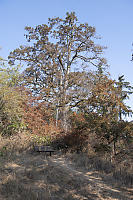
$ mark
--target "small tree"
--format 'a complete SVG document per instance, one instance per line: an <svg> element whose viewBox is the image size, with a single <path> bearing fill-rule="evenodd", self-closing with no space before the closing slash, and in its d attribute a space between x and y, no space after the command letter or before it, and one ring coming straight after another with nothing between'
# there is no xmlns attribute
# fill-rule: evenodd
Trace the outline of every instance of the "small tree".
<svg viewBox="0 0 133 200"><path fill-rule="evenodd" d="M119 120L122 120L122 114L126 116L127 115L132 114L132 112L131 107L127 106L126 107L127 109L126 110L122 110L122 106L121 108L122 103L124 103L126 99L129 99L129 94L130 96L133 92L133 88L130 84L130 83L125 81L124 75L118 77L118 81L115 82L117 90L117 93L120 99L120 104L118 108L119 112Z"/></svg>
<svg viewBox="0 0 133 200"><path fill-rule="evenodd" d="M124 102L125 101L121 101L121 97L118 93L118 88L115 87L115 81L110 79L107 75L100 74L100 80L99 77L99 72L95 77L94 85L91 91L90 96L87 101L81 101L76 105L79 107L79 111L84 112L85 114L86 121L88 121L88 126L90 127L91 131L91 132L95 132L100 141L101 145L106 144L105 146L110 148L111 145L112 147L112 152L114 156L116 153L116 146L119 140L120 141L125 141L125 136L128 140L130 137L132 130L130 129L126 137L125 134L126 130L127 132L128 123L121 120L119 122L118 120L120 109L119 111L119 106L121 106L121 112L126 114L130 111Z"/></svg>
<svg viewBox="0 0 133 200"><path fill-rule="evenodd" d="M26 93L26 99L24 99L22 109L23 107L23 120L25 124L26 128L27 131L30 132L33 137L33 139L37 142L41 143L48 142L48 141L51 142L57 135L60 131L55 125L55 120L53 117L53 112L47 103L42 101L41 97L34 97L30 91L25 88L23 88L24 93Z"/></svg>
<svg viewBox="0 0 133 200"><path fill-rule="evenodd" d="M22 125L22 107L21 109L22 103L22 96L18 86L19 86L19 80L20 80L19 76L19 72L17 67L15 68L10 67L6 67L5 63L2 62L0 68L0 103L1 101L0 108L0 133L3 135L9 135L19 131Z"/></svg>

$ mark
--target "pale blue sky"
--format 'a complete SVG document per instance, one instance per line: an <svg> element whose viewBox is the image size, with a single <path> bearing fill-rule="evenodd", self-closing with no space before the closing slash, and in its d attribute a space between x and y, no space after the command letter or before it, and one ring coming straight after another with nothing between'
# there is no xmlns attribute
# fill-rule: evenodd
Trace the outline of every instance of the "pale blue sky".
<svg viewBox="0 0 133 200"><path fill-rule="evenodd" d="M80 22L88 22L89 25L96 27L97 34L99 34L102 38L100 44L107 46L108 48L105 53L105 57L106 57L110 66L109 70L113 78L117 79L118 75L124 74L127 81L129 81L133 86L133 62L130 61L133 47L132 48L133 36L133 0L0 0L0 46L3 48L0 50L0 54L4 59L8 56L10 51L18 47L25 42L24 33L25 33L24 28L26 26L35 26L41 24L47 23L47 19L50 17L64 17L66 12L75 11L78 18ZM133 107L133 96L128 104Z"/></svg>

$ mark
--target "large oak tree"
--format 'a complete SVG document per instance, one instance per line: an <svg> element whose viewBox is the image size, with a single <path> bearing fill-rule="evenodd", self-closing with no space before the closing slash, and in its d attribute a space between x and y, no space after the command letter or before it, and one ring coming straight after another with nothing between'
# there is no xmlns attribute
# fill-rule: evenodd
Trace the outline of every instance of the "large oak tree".
<svg viewBox="0 0 133 200"><path fill-rule="evenodd" d="M70 13L66 13L66 17L63 19L58 17L56 18L48 19L48 24L44 24L34 27L26 27L27 34L25 34L28 44L24 46L21 46L10 53L9 60L10 58L10 63L14 64L14 61L18 60L18 61L26 63L27 67L24 73L25 79L25 84L30 87L34 94L41 94L44 100L51 104L56 110L56 119L62 118L64 128L67 129L67 114L71 104L73 107L75 102L76 103L81 99L88 97L88 91L90 86L90 82L88 78L88 71L89 67L93 66L102 68L102 67L106 66L106 60L102 57L103 51L105 47L98 45L96 41L100 38L98 38L96 32L95 27L89 26L88 23L79 23L79 22L74 12ZM86 95L84 92L83 85L86 85ZM80 89L83 91L80 93ZM77 94L74 92L77 91Z"/></svg>

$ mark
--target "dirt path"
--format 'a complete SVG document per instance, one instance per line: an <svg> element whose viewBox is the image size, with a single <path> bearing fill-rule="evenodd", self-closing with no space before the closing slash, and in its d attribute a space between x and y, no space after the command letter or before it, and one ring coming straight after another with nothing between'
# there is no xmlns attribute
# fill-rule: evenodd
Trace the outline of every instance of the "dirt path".
<svg viewBox="0 0 133 200"><path fill-rule="evenodd" d="M131 189L128 190L124 188L117 187L114 181L114 186L109 181L102 178L99 173L93 171L85 172L76 169L72 163L61 156L46 157L43 155L27 153L23 153L14 156L7 160L1 160L0 173L0 200L62 200L109 200L129 200L133 199L133 195L131 193Z"/></svg>
<svg viewBox="0 0 133 200"><path fill-rule="evenodd" d="M124 200L133 199L133 192L131 197L130 195L133 190L129 190L129 191L123 188L117 187L116 184L112 185L112 181L111 179L111 184L108 179L104 179L104 181L98 172L91 171L86 173L75 169L72 163L68 162L68 159L67 161L63 158L58 158L54 159L49 159L49 164L50 166L54 165L57 170L58 167L58 170L62 171L62 175L65 171L72 179L72 185L74 188L75 183L79 183L79 187L78 194L77 196L76 186L75 189L76 193L75 194L73 190L73 196L78 197L74 199L109 199L113 200L118 199Z"/></svg>

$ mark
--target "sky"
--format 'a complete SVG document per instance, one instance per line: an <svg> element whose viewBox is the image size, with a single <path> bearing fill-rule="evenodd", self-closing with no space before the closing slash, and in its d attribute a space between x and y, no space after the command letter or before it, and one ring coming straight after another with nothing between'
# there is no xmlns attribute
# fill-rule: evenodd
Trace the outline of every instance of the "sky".
<svg viewBox="0 0 133 200"><path fill-rule="evenodd" d="M66 12L75 12L78 18L81 23L85 23L87 22L90 26L94 26L98 35L101 36L100 44L107 46L104 56L107 60L109 65L109 71L113 79L117 79L121 75L125 75L125 80L130 82L133 87L133 62L131 62L131 56L133 52L133 45L132 47L133 39L133 0L0 0L0 46L1 48L0 52L0 56L6 59L11 51L12 51L25 43L24 30L25 26L34 26L47 23L48 18L57 17L65 18ZM127 104L133 108L133 94Z"/></svg>

